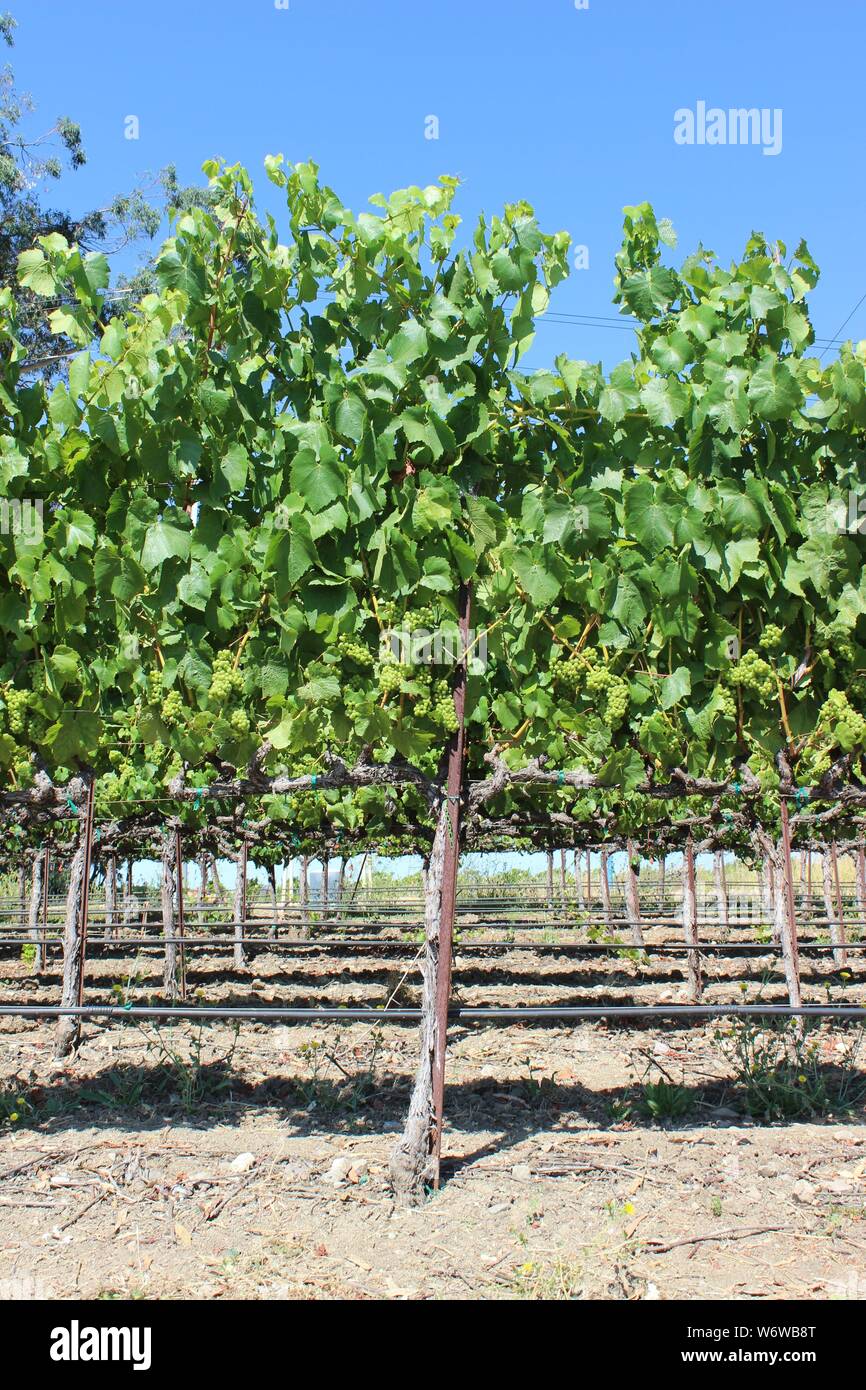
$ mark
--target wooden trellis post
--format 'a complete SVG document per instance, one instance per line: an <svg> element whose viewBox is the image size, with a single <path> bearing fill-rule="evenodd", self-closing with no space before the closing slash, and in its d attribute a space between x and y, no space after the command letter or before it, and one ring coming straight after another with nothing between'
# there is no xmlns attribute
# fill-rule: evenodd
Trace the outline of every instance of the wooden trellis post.
<svg viewBox="0 0 866 1390"><path fill-rule="evenodd" d="M116 855L108 854L105 859L105 921L107 935L112 935L116 926L116 910L117 866Z"/></svg>
<svg viewBox="0 0 866 1390"><path fill-rule="evenodd" d="M44 930L40 938L39 921L45 895L45 886L47 882L47 849L41 848L36 851L33 858L28 916L28 935L35 948L34 961L34 970L38 973L43 969L44 949Z"/></svg>
<svg viewBox="0 0 866 1390"><path fill-rule="evenodd" d="M682 917L684 938L688 949L686 953L689 1003L699 1004L702 993L702 975L698 941L696 903L695 862L693 841L689 838L684 853L682 901Z"/></svg>
<svg viewBox="0 0 866 1390"><path fill-rule="evenodd" d="M831 920L830 934L833 947L833 960L837 968L844 968L848 961L844 917L844 909L839 872L837 847L834 840L830 845L830 862L832 869L836 896L837 922L835 930Z"/></svg>
<svg viewBox="0 0 866 1390"><path fill-rule="evenodd" d="M715 851L714 856L713 867L718 923L718 933L721 940L727 939L729 924L728 899L724 855L724 851Z"/></svg>
<svg viewBox="0 0 866 1390"><path fill-rule="evenodd" d="M244 938L247 907L247 859L248 849L246 836L244 836L240 849L236 857L236 880L234 898L234 965L242 969L246 963L244 948Z"/></svg>
<svg viewBox="0 0 866 1390"><path fill-rule="evenodd" d="M862 935L866 913L866 850L862 841L857 846L854 855L856 889L857 915L859 919L859 928Z"/></svg>
<svg viewBox="0 0 866 1390"><path fill-rule="evenodd" d="M177 970L177 947L175 939L175 914L174 910L175 890L176 835L167 830L163 833L160 858L161 866L161 886L160 891L164 946L163 986L167 998L172 1001L176 1000L178 993Z"/></svg>
<svg viewBox="0 0 866 1390"><path fill-rule="evenodd" d="M63 953L63 973L60 1008L82 1007L83 1002L84 978L87 937L87 919L89 904L90 871L92 856L95 782L92 778L88 781L85 804L80 812L76 846L70 864L70 879L67 893ZM75 1015L60 1015L55 1035L55 1055L59 1057L67 1055L76 1047L80 1038L80 1017Z"/></svg>
<svg viewBox="0 0 866 1390"><path fill-rule="evenodd" d="M780 799L780 815L782 835L782 847L781 864L784 878L783 891L775 893L774 912L774 935L781 945L784 970L786 977L791 1008L801 1008L802 1001L794 892L790 829L787 800L783 793Z"/></svg>
<svg viewBox="0 0 866 1390"><path fill-rule="evenodd" d="M778 896L773 863L769 855L765 854L762 865L762 900L764 913L771 927L773 940L779 942L779 934L777 910L777 900Z"/></svg>
<svg viewBox="0 0 866 1390"><path fill-rule="evenodd" d="M626 916L632 939L633 945L640 948L644 945L638 889L637 874L634 868L633 863L636 853L633 841L629 839L627 843L627 861L625 875Z"/></svg>
<svg viewBox="0 0 866 1390"><path fill-rule="evenodd" d="M187 993L186 986L186 970L184 937L185 933L184 892L182 846L182 838L179 826L175 833L177 920L179 943L180 973L180 996L182 1001L186 1000Z"/></svg>
<svg viewBox="0 0 866 1390"><path fill-rule="evenodd" d="M39 969L44 969L47 962L47 934L49 899L49 884L51 868L51 852L46 847L44 860L41 917L42 928L39 955Z"/></svg>
<svg viewBox="0 0 866 1390"><path fill-rule="evenodd" d="M446 786L428 863L425 908L425 946L421 967L423 986L419 1060L404 1129L391 1154L390 1171L395 1193L405 1200L418 1201L425 1183L439 1186L444 1103L445 1060L452 971L453 935L456 899L465 739L465 661L461 661L456 672L453 694L457 728L449 743ZM468 629L471 597L468 584L460 589L458 609L463 654L468 647Z"/></svg>
<svg viewBox="0 0 866 1390"><path fill-rule="evenodd" d="M448 835L444 858L441 894L441 916L439 925L436 991L436 1022L432 1077L433 1081L434 1127L432 1138L433 1174L434 1186L438 1187L440 1179L440 1161L444 1108L444 1085L448 1014L450 1002L453 959L453 934L456 904L465 744L466 651L468 644L471 599L469 586L462 585L458 602L458 610L463 659L457 669L453 695L457 729L451 740L448 763L445 816Z"/></svg>
<svg viewBox="0 0 866 1390"><path fill-rule="evenodd" d="M600 852L600 890L605 924L609 925L612 919L612 908L609 877L609 852L603 848Z"/></svg>

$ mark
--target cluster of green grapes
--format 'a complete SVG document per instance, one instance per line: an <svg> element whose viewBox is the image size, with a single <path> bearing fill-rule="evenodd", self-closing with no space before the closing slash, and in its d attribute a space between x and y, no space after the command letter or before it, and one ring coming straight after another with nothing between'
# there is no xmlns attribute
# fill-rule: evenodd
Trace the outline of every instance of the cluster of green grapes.
<svg viewBox="0 0 866 1390"><path fill-rule="evenodd" d="M610 728L616 728L626 716L629 706L629 687L626 681L612 672L607 665L593 663L587 672L585 686L588 695L606 700L602 717Z"/></svg>
<svg viewBox="0 0 866 1390"><path fill-rule="evenodd" d="M565 660L558 656L555 660L555 677L565 685L574 694L582 692L591 697L594 703L604 700L604 708L599 710L608 728L615 728L623 721L629 709L629 689L627 681L615 674L597 649L591 648L580 654L570 654Z"/></svg>
<svg viewBox="0 0 866 1390"><path fill-rule="evenodd" d="M250 732L251 724L248 715L242 709L236 709L229 715L229 722L233 730L240 736L244 736Z"/></svg>
<svg viewBox="0 0 866 1390"><path fill-rule="evenodd" d="M166 695L162 703L160 712L162 720L170 727L174 726L183 718L184 704L180 692L176 689L172 689Z"/></svg>
<svg viewBox="0 0 866 1390"><path fill-rule="evenodd" d="M243 691L244 683L243 677L240 671L233 669L231 652L224 650L220 650L214 659L211 682L208 693L209 699L215 703L222 705L235 693L239 694Z"/></svg>
<svg viewBox="0 0 866 1390"><path fill-rule="evenodd" d="M819 739L810 739L801 751L797 759L796 768L797 780L806 786L819 781L830 768L832 761L830 748Z"/></svg>
<svg viewBox="0 0 866 1390"><path fill-rule="evenodd" d="M30 691L8 688L4 693L6 706L8 727L11 733L15 735L23 734L27 725L27 712L30 701Z"/></svg>
<svg viewBox="0 0 866 1390"><path fill-rule="evenodd" d="M720 715L735 722L737 715L736 703L733 694L723 686L719 685L715 688L716 700L716 706Z"/></svg>
<svg viewBox="0 0 866 1390"><path fill-rule="evenodd" d="M782 630L777 624L767 624L764 628L759 640L759 647L763 650L769 652L777 652L782 648L784 641L784 635Z"/></svg>
<svg viewBox="0 0 866 1390"><path fill-rule="evenodd" d="M408 632L424 629L430 631L434 630L439 622L439 617L433 605L418 606L401 613L396 603L389 601L379 602L377 612L379 621L384 628Z"/></svg>
<svg viewBox="0 0 866 1390"><path fill-rule="evenodd" d="M392 659L386 659L378 668L377 675L379 687L383 694L390 694L399 691L404 680L410 679L413 674L413 670L410 666L396 662Z"/></svg>
<svg viewBox="0 0 866 1390"><path fill-rule="evenodd" d="M110 798L124 801L134 796L138 788L138 775L135 765L125 750L118 748L112 748L107 756L114 772L100 782L100 793Z"/></svg>
<svg viewBox="0 0 866 1390"><path fill-rule="evenodd" d="M438 621L437 615L431 605L416 608L406 612L400 623L400 627L409 633L423 629L429 631L434 629Z"/></svg>
<svg viewBox="0 0 866 1390"><path fill-rule="evenodd" d="M777 692L776 677L772 666L754 649L748 649L730 669L729 678L731 684L741 687L744 693L765 700L773 698Z"/></svg>
<svg viewBox="0 0 866 1390"><path fill-rule="evenodd" d="M556 677L572 690L577 691L582 685L587 672L586 662L579 656L571 655L565 660L560 659L558 648L554 653L557 664Z"/></svg>
<svg viewBox="0 0 866 1390"><path fill-rule="evenodd" d="M832 690L822 706L819 714L818 729L836 746L846 753L859 749L866 749L866 718L851 706L845 692L840 690Z"/></svg>
<svg viewBox="0 0 866 1390"><path fill-rule="evenodd" d="M33 763L29 757L22 755L14 760L12 765L14 774L19 788L29 785L32 781L34 769Z"/></svg>
<svg viewBox="0 0 866 1390"><path fill-rule="evenodd" d="M336 648L341 656L364 668L371 668L375 663L375 658L363 643L355 640L351 634L341 633L337 637Z"/></svg>
<svg viewBox="0 0 866 1390"><path fill-rule="evenodd" d="M449 734L457 731L458 722L454 707L453 695L446 680L436 680L431 683L427 691L416 699L413 709L416 715L428 718L435 724Z"/></svg>

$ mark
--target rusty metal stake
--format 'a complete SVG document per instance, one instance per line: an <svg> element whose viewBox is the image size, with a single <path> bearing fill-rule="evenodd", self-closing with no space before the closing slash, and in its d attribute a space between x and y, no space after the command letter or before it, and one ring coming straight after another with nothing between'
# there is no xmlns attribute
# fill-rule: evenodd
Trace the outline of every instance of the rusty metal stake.
<svg viewBox="0 0 866 1390"><path fill-rule="evenodd" d="M434 1186L438 1189L443 1124L445 1060L453 958L453 935L459 855L460 817L465 739L466 652L467 648L471 598L471 587L466 583L459 589L458 614L463 658L456 672L453 695L457 729L450 742L446 794L447 799L448 841L445 848L440 908L439 941L436 986L436 1033L432 1070L434 1117L432 1140Z"/></svg>
<svg viewBox="0 0 866 1390"><path fill-rule="evenodd" d="M800 967L793 884L793 875L790 827L786 797L783 793L780 799L780 815L784 858L785 880L785 889L787 901L787 928L780 941L784 958L788 967L786 971L789 994L789 1001L793 1008L801 1005Z"/></svg>
<svg viewBox="0 0 866 1390"><path fill-rule="evenodd" d="M830 854L835 886L835 892L838 920L838 942L834 943L838 949L834 950L834 964L840 968L847 965L846 941L844 915L844 908L841 887L838 861L837 846L835 840L830 843Z"/></svg>
<svg viewBox="0 0 866 1390"><path fill-rule="evenodd" d="M84 873L82 889L80 919L80 963L78 985L78 1005L83 1006L89 906L91 866L92 858L94 806L95 800L95 778L91 778L88 787L85 808L85 842Z"/></svg>
<svg viewBox="0 0 866 1390"><path fill-rule="evenodd" d="M51 860L50 849L46 848L43 869L41 916L42 928L40 954L40 972L46 969L47 932L48 914L48 903L49 895L48 888Z"/></svg>
<svg viewBox="0 0 866 1390"><path fill-rule="evenodd" d="M241 857L241 869L242 873L241 892L241 918L244 928L247 920L247 906L248 846L247 836L244 836L242 844Z"/></svg>
<svg viewBox="0 0 866 1390"><path fill-rule="evenodd" d="M178 922L181 1000L186 1001L186 981L185 948L184 938L185 932L183 871L181 831L178 827L175 833Z"/></svg>

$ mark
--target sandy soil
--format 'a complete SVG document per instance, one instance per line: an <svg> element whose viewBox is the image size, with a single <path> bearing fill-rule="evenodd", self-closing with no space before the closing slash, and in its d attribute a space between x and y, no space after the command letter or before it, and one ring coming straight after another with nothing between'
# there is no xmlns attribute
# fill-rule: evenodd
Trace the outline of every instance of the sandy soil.
<svg viewBox="0 0 866 1390"><path fill-rule="evenodd" d="M444 1186L416 1210L395 1208L387 1184L387 1154L405 1107L415 1051L415 1028L382 1018L381 1026L347 1025L215 1025L86 1025L79 1054L65 1065L52 1060L50 1025L7 1019L0 1024L0 1297L385 1298L832 1299L866 1297L866 1118L861 1099L843 1113L807 1123L752 1120L716 1025L557 1024L455 1027L449 1051ZM562 954L554 938L535 951L475 952L458 955L457 994L465 1002L682 1001L683 961L583 960ZM240 973L215 954L190 961L189 987L211 1000L413 1002L412 945L400 961L367 955L336 959L312 948L289 959L265 951ZM159 996L160 957L149 951L125 960L94 956L88 965L88 999L104 997L114 983L138 1000ZM768 958L713 963L706 997L755 999L780 995L779 971ZM808 997L863 1002L864 976L855 960L845 979L827 963L805 969ZM56 962L37 985L22 961L1 961L3 998L52 1000L58 993ZM835 1079L853 1032L824 1029L816 1037L815 1075ZM682 1115L657 1120L648 1110L647 1082L674 1087ZM865 1078L863 1052L848 1077Z"/></svg>

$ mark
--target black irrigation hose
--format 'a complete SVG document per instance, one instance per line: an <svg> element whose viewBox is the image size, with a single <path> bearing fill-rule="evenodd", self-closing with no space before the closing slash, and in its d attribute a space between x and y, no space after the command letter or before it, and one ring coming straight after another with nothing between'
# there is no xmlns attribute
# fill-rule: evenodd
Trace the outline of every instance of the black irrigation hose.
<svg viewBox="0 0 866 1390"><path fill-rule="evenodd" d="M355 1007L291 1008L282 1007L262 1008L245 1007L233 1008L201 1007L178 1005L148 1006L89 1005L85 1006L0 1005L0 1016L21 1017L147 1018L216 1019L240 1019L307 1022L324 1021L418 1021L423 1013L419 1008L372 1009ZM629 1006L612 1007L596 1006L574 1007L457 1007L449 1010L449 1018L458 1022L497 1021L514 1023L525 1020L646 1018L789 1017L812 1017L834 1019L856 1019L866 1023L866 1007L856 1008L804 1005L797 1008L782 1005L656 1006Z"/></svg>

